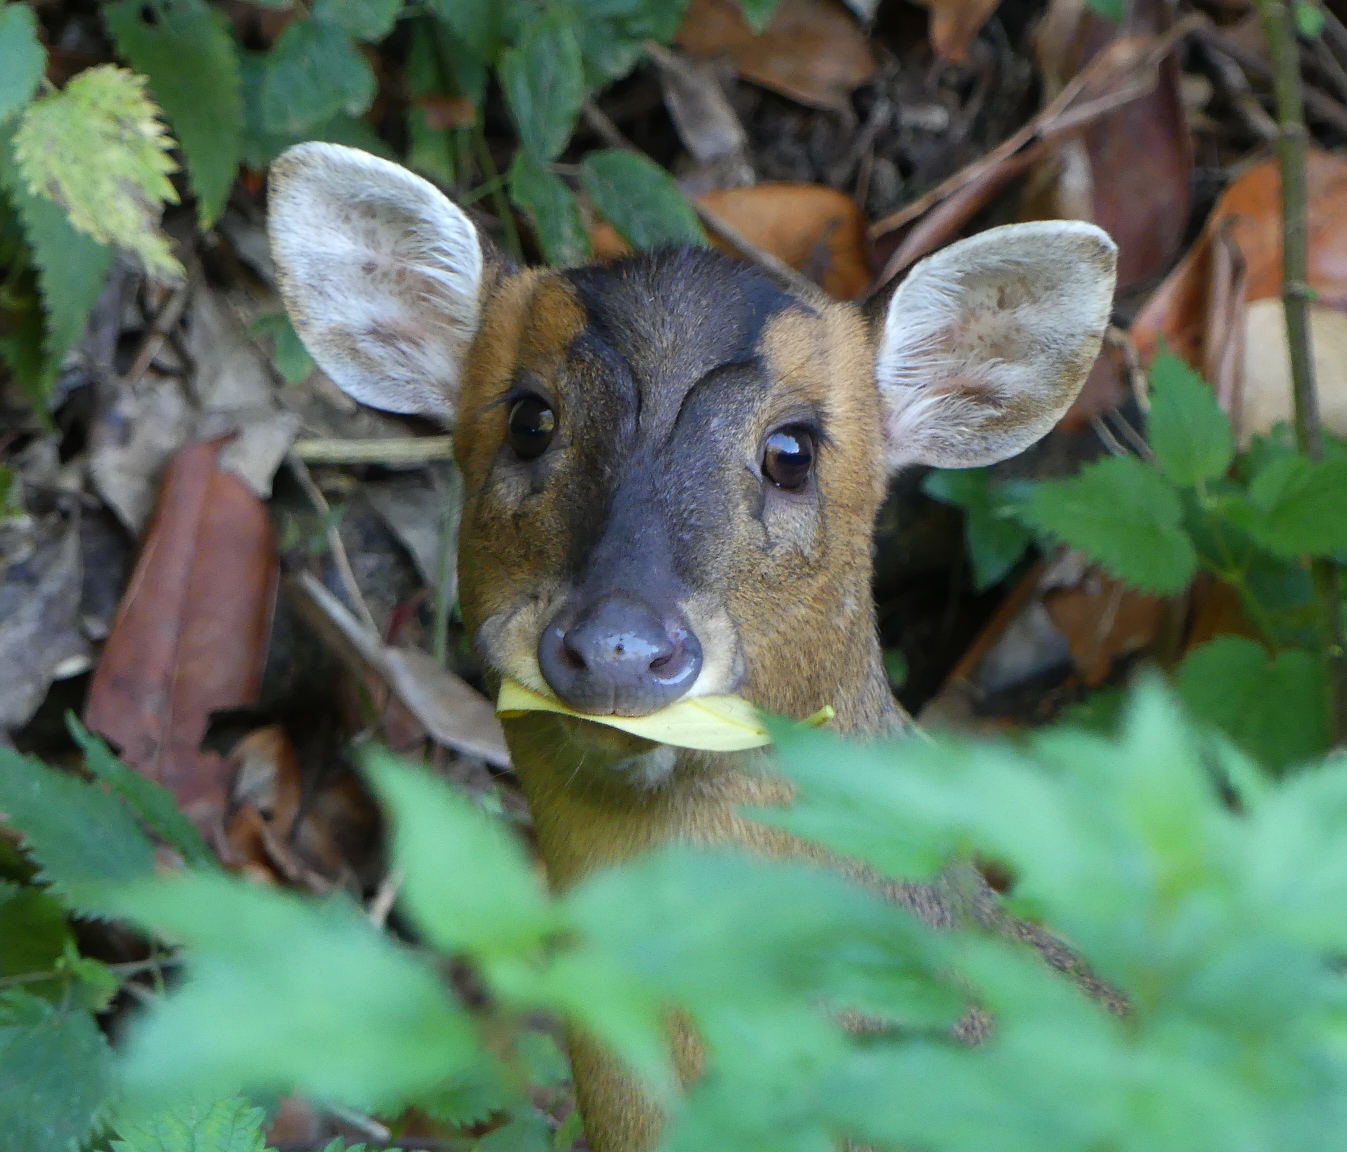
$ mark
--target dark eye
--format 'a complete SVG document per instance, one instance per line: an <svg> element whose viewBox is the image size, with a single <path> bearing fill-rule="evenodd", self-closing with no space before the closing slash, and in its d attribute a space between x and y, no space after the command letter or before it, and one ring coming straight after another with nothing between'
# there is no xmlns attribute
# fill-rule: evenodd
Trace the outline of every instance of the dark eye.
<svg viewBox="0 0 1347 1152"><path fill-rule="evenodd" d="M515 401L510 410L508 422L508 440L515 453L523 460L537 459L547 448L552 438L556 424L555 414L550 406L538 396L525 396Z"/></svg>
<svg viewBox="0 0 1347 1152"><path fill-rule="evenodd" d="M794 491L802 489L808 481L813 465L815 453L815 444L813 434L803 427L787 427L771 434L766 440L762 468L764 475L779 488Z"/></svg>

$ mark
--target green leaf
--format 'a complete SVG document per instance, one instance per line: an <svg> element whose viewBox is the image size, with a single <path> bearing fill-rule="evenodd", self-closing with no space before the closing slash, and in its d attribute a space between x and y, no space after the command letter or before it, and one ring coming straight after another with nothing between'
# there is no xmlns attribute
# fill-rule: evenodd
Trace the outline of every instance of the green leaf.
<svg viewBox="0 0 1347 1152"><path fill-rule="evenodd" d="M1299 650L1283 651L1270 660L1262 646L1249 638L1221 635L1189 653L1177 671L1177 685L1181 699L1194 716L1220 729L1238 746L1270 770L1281 771L1323 755L1328 747L1328 699L1324 663L1317 654Z"/></svg>
<svg viewBox="0 0 1347 1152"><path fill-rule="evenodd" d="M1248 490L1249 499L1259 514L1250 518L1244 525L1261 545L1278 556L1288 559L1306 555L1329 557L1347 548L1347 461L1336 459L1316 463L1297 453L1285 452L1271 457L1253 478Z"/></svg>
<svg viewBox="0 0 1347 1152"><path fill-rule="evenodd" d="M22 834L24 851L40 866L40 878L83 912L97 912L85 899L90 887L104 881L127 881L149 876L154 870L154 849L125 804L117 797L68 773L56 771L34 758L0 746L0 812L7 816L8 824Z"/></svg>
<svg viewBox="0 0 1347 1152"><path fill-rule="evenodd" d="M523 147L538 162L554 160L569 142L584 99L585 86L582 56L573 25L555 12L530 26L519 46L502 54L498 72Z"/></svg>
<svg viewBox="0 0 1347 1152"><path fill-rule="evenodd" d="M176 850L189 865L214 868L219 861L197 829L180 810L172 793L116 758L103 740L87 731L72 713L67 713L66 723L71 736L84 753L86 769L126 802L162 842Z"/></svg>
<svg viewBox="0 0 1347 1152"><path fill-rule="evenodd" d="M543 1032L524 1031L515 1038L515 1052L522 1063L529 1083L541 1087L558 1087L568 1082L571 1076L569 1064L565 1055L551 1036Z"/></svg>
<svg viewBox="0 0 1347 1152"><path fill-rule="evenodd" d="M530 1109L483 1138L477 1145L479 1152L552 1152L552 1130L545 1117Z"/></svg>
<svg viewBox="0 0 1347 1152"><path fill-rule="evenodd" d="M30 974L52 970L74 941L64 908L43 889L31 887L19 887L0 881L0 977ZM55 975L52 980L28 983L23 986L29 993L57 1001L64 990L64 983Z"/></svg>
<svg viewBox="0 0 1347 1152"><path fill-rule="evenodd" d="M382 40L391 32L402 7L402 0L317 0L313 8L314 19L336 25L355 39L373 43Z"/></svg>
<svg viewBox="0 0 1347 1152"><path fill-rule="evenodd" d="M1317 5L1306 0L1295 0L1293 7L1295 22L1298 34L1305 39L1314 40L1319 36L1324 26L1326 17Z"/></svg>
<svg viewBox="0 0 1347 1152"><path fill-rule="evenodd" d="M145 94L145 78L110 64L82 71L60 92L39 98L25 110L13 139L14 156L29 191L64 207L72 225L98 242L118 244L138 254L153 274L177 278L183 272L157 222L163 202L176 203L178 198L168 175L177 169L169 153L173 144L157 118L157 109Z"/></svg>
<svg viewBox="0 0 1347 1152"><path fill-rule="evenodd" d="M976 590L981 592L1003 580L1019 561L1032 541L1032 534L1014 518L1012 505L989 483L989 472L985 468L962 470L932 470L922 483L922 491L934 499L963 508L965 515L965 537Z"/></svg>
<svg viewBox="0 0 1347 1152"><path fill-rule="evenodd" d="M78 1147L90 1133L112 1087L112 1056L102 1032L88 1013L70 1008L58 1008L19 989L0 993L0 1132L4 1132L4 1152L61 1152Z"/></svg>
<svg viewBox="0 0 1347 1152"><path fill-rule="evenodd" d="M666 171L644 157L625 151L612 149L588 153L580 165L581 182L596 210L636 249L651 249L682 244L701 245L707 241L694 211Z"/></svg>
<svg viewBox="0 0 1347 1152"><path fill-rule="evenodd" d="M112 1140L113 1152L266 1152L263 1128L265 1113L237 1096L204 1107L181 1105L146 1118L117 1125L119 1140Z"/></svg>
<svg viewBox="0 0 1347 1152"><path fill-rule="evenodd" d="M1149 439L1163 473L1178 486L1193 486L1224 476L1234 456L1234 443L1229 419L1221 409L1213 391L1191 367L1171 353L1161 352L1151 368L1151 408L1147 421Z"/></svg>
<svg viewBox="0 0 1347 1152"><path fill-rule="evenodd" d="M481 59L491 59L495 57L501 30L502 11L506 6L498 0L430 0L429 8L475 56Z"/></svg>
<svg viewBox="0 0 1347 1152"><path fill-rule="evenodd" d="M457 174L450 130L431 128L422 109L413 106L408 109L407 122L409 141L407 167L444 187L455 186Z"/></svg>
<svg viewBox="0 0 1347 1152"><path fill-rule="evenodd" d="M218 873L199 872L121 888L104 896L103 909L187 946L184 982L133 1025L124 1048L124 1080L141 1104L219 1097L233 1093L300 1091L318 1098L359 1108L385 1106L426 1093L470 1070L479 1054L472 1023L450 1002L433 967L383 936L358 910L340 898L317 903L235 880Z"/></svg>
<svg viewBox="0 0 1347 1152"><path fill-rule="evenodd" d="M268 55L261 102L262 127L271 134L298 136L344 112L352 117L362 115L372 103L376 89L375 76L368 62L341 27L307 18L295 21L283 32Z"/></svg>
<svg viewBox="0 0 1347 1152"><path fill-rule="evenodd" d="M778 0L739 0L739 6L742 11L746 21L754 31L760 33L764 31L770 22L777 6Z"/></svg>
<svg viewBox="0 0 1347 1152"><path fill-rule="evenodd" d="M1125 15L1123 0L1087 0L1088 5L1091 10L1100 16L1115 23L1121 23Z"/></svg>
<svg viewBox="0 0 1347 1152"><path fill-rule="evenodd" d="M1030 527L1062 540L1080 550L1122 580L1138 588L1160 594L1176 593L1186 587L1195 572L1196 558L1193 544L1181 525L1182 507L1176 493L1155 470L1131 456L1106 458L1083 468L1075 479L1034 483L1016 513Z"/></svg>
<svg viewBox="0 0 1347 1152"><path fill-rule="evenodd" d="M243 105L239 64L226 15L209 7L203 0L119 0L102 8L104 19L120 54L149 79L150 92L163 110L182 147L202 229L210 227L223 211L233 184L242 151Z"/></svg>
<svg viewBox="0 0 1347 1152"><path fill-rule="evenodd" d="M521 150L516 156L509 173L511 199L528 215L548 263L560 266L571 266L585 263L593 256L589 236L582 220L578 203L574 195L561 178Z"/></svg>
<svg viewBox="0 0 1347 1152"><path fill-rule="evenodd" d="M531 946L557 926L539 879L506 827L486 816L446 784L378 749L364 754L363 767L393 820L393 855L404 873L402 896L417 923L442 951L469 951L479 958L516 953Z"/></svg>
<svg viewBox="0 0 1347 1152"><path fill-rule="evenodd" d="M273 361L280 374L291 384L305 380L316 366L314 361L295 330L286 312L275 312L258 317L249 329L253 336L270 335L273 340Z"/></svg>
<svg viewBox="0 0 1347 1152"><path fill-rule="evenodd" d="M113 260L113 249L74 229L63 209L48 199L32 194L18 170L8 139L0 140L0 185L8 192L23 224L25 238L32 251L45 308L40 361L25 360L29 374L24 386L35 402L40 402L54 384L65 356L83 334L90 313L107 278Z"/></svg>
<svg viewBox="0 0 1347 1152"><path fill-rule="evenodd" d="M7 3L0 7L0 123L24 108L34 94L44 74L46 62L46 52L37 35L37 19L32 9L24 3Z"/></svg>

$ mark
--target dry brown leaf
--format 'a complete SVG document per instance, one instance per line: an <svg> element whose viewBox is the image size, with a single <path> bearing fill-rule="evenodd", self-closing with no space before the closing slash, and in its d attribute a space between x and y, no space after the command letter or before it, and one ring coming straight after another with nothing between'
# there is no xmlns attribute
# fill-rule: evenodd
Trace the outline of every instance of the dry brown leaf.
<svg viewBox="0 0 1347 1152"><path fill-rule="evenodd" d="M1076 587L1049 590L1044 596L1044 604L1052 621L1068 640L1073 661L1087 687L1097 688L1108 679L1116 662L1148 648L1154 639L1164 611L1164 601L1129 588L1119 581L1100 573L1092 573Z"/></svg>
<svg viewBox="0 0 1347 1152"><path fill-rule="evenodd" d="M1178 53L1170 53L1160 65L1157 85L1147 94L1086 125L1078 137L1063 142L1036 181L1039 193L1027 201L1024 218L1087 218L1107 230L1119 245L1118 282L1122 289L1160 273L1177 251L1184 235L1191 206L1193 147L1181 97ZM1094 14L1079 0L1053 0L1035 45L1045 80L1045 96L1050 99L1106 47L1124 37L1149 37L1164 34L1173 23L1163 0L1128 0L1126 20L1120 25Z"/></svg>
<svg viewBox="0 0 1347 1152"><path fill-rule="evenodd" d="M1291 423L1294 419L1289 351L1283 303L1279 297L1254 301L1247 308L1244 346L1241 421L1242 440L1246 446L1253 433L1267 433L1276 423ZM1322 427L1339 435L1347 435L1347 313L1316 305L1311 305L1311 343Z"/></svg>
<svg viewBox="0 0 1347 1152"><path fill-rule="evenodd" d="M804 183L765 183L747 187L711 191L695 196L696 201L726 221L752 243L773 254L839 299L854 299L865 291L871 277L867 258L866 219L860 207L848 195L828 186ZM610 226L600 222L591 233L595 255L600 260L626 255L630 250ZM742 255L730 245L714 237L711 243L733 257Z"/></svg>
<svg viewBox="0 0 1347 1152"><path fill-rule="evenodd" d="M780 0L765 32L756 35L744 19L735 0L692 0L675 42L694 60L724 55L731 57L743 78L773 90L806 105L844 112L848 111L850 94L873 75L877 66L865 34L848 13L833 0Z"/></svg>
<svg viewBox="0 0 1347 1152"><path fill-rule="evenodd" d="M174 793L180 807L203 829L221 826L228 798L225 760L217 753L199 749L213 710L256 704L265 659L278 570L276 547L266 507L237 477L218 468L219 443L201 443L181 450L168 468L141 555L91 683L85 714L87 726L114 742L127 762Z"/></svg>
<svg viewBox="0 0 1347 1152"><path fill-rule="evenodd" d="M968 48L986 22L999 6L1000 0L915 0L930 10L928 34L933 51L940 60L952 64L965 64L968 58Z"/></svg>
<svg viewBox="0 0 1347 1152"><path fill-rule="evenodd" d="M1275 158L1254 165L1229 187L1218 201L1200 239L1150 298L1130 329L1140 358L1148 363L1163 339L1170 350L1217 378L1223 404L1236 418L1242 438L1268 429L1268 420L1290 411L1277 347L1267 348L1269 339L1284 343L1281 326L1271 318L1275 309L1244 308L1242 303L1275 300L1282 291L1280 177ZM1309 282L1318 291L1317 310L1347 313L1347 159L1312 148L1307 161ZM1316 325L1317 356L1321 361L1320 402L1326 412L1341 412L1347 405L1335 321L1324 319ZM1228 345L1241 342L1246 351L1234 360L1242 369L1254 365L1258 375L1242 382L1218 379ZM1228 278L1242 274L1246 285L1234 307L1220 308L1212 293L1229 292ZM1221 246L1232 247L1242 268L1230 268ZM1347 433L1347 429L1326 421L1334 430ZM1212 323L1215 314L1224 313L1223 322Z"/></svg>

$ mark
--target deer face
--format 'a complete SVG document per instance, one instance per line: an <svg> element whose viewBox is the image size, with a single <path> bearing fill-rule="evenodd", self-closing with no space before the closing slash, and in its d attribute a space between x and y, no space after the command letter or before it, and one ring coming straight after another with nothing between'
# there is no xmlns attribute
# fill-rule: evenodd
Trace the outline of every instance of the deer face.
<svg viewBox="0 0 1347 1152"><path fill-rule="evenodd" d="M976 466L1009 456L1044 435L1075 397L1098 351L1112 298L1115 248L1104 232L1086 223L1052 222L991 230L918 264L877 317L825 298L791 296L751 268L700 249L666 252L571 271L512 271L486 252L469 220L431 185L394 165L337 145L309 144L292 149L272 167L270 230L284 297L298 331L320 365L352 396L382 408L457 420L458 458L466 483L459 573L464 614L490 667L592 714L644 715L687 695L739 692L768 709L802 716L829 702L876 659L869 586L872 527L889 471L908 464Z"/></svg>

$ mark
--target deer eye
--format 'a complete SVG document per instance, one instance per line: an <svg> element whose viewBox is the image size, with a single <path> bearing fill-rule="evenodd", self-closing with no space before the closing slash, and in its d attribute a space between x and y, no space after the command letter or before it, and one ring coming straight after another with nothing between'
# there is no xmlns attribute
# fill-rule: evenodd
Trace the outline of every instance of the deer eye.
<svg viewBox="0 0 1347 1152"><path fill-rule="evenodd" d="M772 433L765 442L762 469L765 476L777 487L791 491L798 491L806 485L812 471L815 454L815 443L813 434L805 427L791 426Z"/></svg>
<svg viewBox="0 0 1347 1152"><path fill-rule="evenodd" d="M508 440L515 453L523 460L537 459L547 448L555 431L556 419L552 408L538 396L529 395L516 400L510 409L508 421Z"/></svg>

